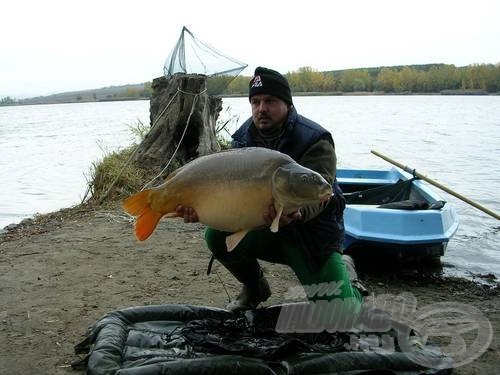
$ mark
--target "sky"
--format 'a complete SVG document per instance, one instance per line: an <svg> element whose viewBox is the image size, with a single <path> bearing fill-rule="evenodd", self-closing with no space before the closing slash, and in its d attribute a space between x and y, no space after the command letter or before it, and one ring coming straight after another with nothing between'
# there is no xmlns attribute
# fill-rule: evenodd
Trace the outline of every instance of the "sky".
<svg viewBox="0 0 500 375"><path fill-rule="evenodd" d="M57 0L4 0L0 8L0 97L22 98L71 91L145 82L162 75L165 61L185 26L199 39L227 55L249 65L241 74L251 76L256 66L264 66L286 73L307 66L319 71L367 67L435 63L444 63L462 66L478 63L500 63L500 0L316 0L302 1L176 0L93 0L79 1Z"/></svg>

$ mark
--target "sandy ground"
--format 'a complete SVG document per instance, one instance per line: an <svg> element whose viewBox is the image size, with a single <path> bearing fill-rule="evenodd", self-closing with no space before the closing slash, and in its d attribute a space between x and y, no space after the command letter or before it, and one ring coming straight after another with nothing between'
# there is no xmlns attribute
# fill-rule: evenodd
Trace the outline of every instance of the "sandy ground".
<svg viewBox="0 0 500 375"><path fill-rule="evenodd" d="M229 301L224 286L232 297L239 291L239 284L215 261L213 273L207 277L206 272L209 256L203 240L203 226L196 224L186 224L178 220L164 220L150 239L143 243L138 243L133 236L133 222L118 209L96 209L77 207L29 220L0 234L0 374L57 374L80 373L72 370L70 364L80 358L74 354L73 346L83 339L88 326L110 311L126 307L153 304L187 303L222 307ZM420 269L401 269L399 265L385 272L372 272L365 266L360 274L365 284L374 294L410 292L416 296L419 306L445 301L466 303L479 309L493 325L493 342L479 358L452 371L458 374L497 374L500 361L500 300L498 284L490 280L488 286L460 279L439 277ZM264 269L273 290L273 295L266 305L283 302L287 289L298 285L296 278L285 266L263 263Z"/></svg>

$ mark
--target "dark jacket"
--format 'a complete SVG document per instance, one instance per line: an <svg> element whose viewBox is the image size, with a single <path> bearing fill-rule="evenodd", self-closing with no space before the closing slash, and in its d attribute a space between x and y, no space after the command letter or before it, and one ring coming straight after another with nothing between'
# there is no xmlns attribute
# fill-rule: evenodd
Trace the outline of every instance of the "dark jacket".
<svg viewBox="0 0 500 375"><path fill-rule="evenodd" d="M285 238L292 238L296 243L300 243L309 268L314 271L318 270L334 251L341 252L344 235L343 213L345 206L345 200L335 178L333 184L335 195L324 209L314 218L305 222L295 221L284 227L277 233ZM285 125L285 130L277 146L277 150L291 156L297 163L301 158L308 149L319 141L326 140L334 146L333 138L328 131L316 123L298 114L292 106ZM232 147L236 148L257 146L252 138L250 129L253 125L253 121L250 117L233 135Z"/></svg>

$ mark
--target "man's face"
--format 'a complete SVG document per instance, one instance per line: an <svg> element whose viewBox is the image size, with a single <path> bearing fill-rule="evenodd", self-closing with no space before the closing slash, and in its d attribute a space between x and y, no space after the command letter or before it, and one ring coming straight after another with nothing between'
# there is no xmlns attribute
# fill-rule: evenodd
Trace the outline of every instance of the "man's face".
<svg viewBox="0 0 500 375"><path fill-rule="evenodd" d="M285 121L287 117L289 108L285 102L277 97L266 94L253 95L250 100L252 111L252 116L254 124L259 130L264 131L273 130L280 127Z"/></svg>

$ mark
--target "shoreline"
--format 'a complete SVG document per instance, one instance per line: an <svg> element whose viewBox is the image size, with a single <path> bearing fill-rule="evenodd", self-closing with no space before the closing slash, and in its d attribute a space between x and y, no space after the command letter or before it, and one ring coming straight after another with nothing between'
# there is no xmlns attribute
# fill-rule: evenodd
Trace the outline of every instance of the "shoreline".
<svg viewBox="0 0 500 375"><path fill-rule="evenodd" d="M239 283L216 261L211 276L206 275L209 255L204 242L204 227L200 224L185 224L182 220L168 219L162 220L155 234L147 241L139 243L133 236L133 221L115 204L102 207L80 205L36 217L30 222L21 223L0 235L0 297L3 303L0 312L0 362L5 373L32 373L35 367L39 373L63 374L76 373L69 365L80 358L74 354L73 347L83 339L87 327L111 311L127 307L157 304L191 304L222 307L227 303L226 289L232 297L239 292ZM497 280L482 284L461 278L441 277L422 269L396 269L375 271L359 268L360 279L374 295L412 293L416 298L420 307L439 302L452 302L470 305L481 311L491 323L494 333L500 332L500 288ZM264 306L286 302L285 296L289 288L298 286L298 282L287 266L262 262L264 271L274 293ZM453 374L495 374L500 353L500 339L494 335L491 345L480 357L465 365L453 370Z"/></svg>
<svg viewBox="0 0 500 375"><path fill-rule="evenodd" d="M371 91L365 91L343 92L339 91L329 92L293 92L292 97L311 96L500 96L500 93L492 93L481 90L442 90L448 92L393 92ZM68 101L61 101L51 100L28 103L16 103L0 105L0 108L5 107L10 107L34 105L68 104L83 103L93 103L112 102L131 101L150 100L150 97L124 97L120 98L114 98L94 100ZM240 93L242 94L218 95L215 96L222 98L232 98L247 97L248 93Z"/></svg>
<svg viewBox="0 0 500 375"><path fill-rule="evenodd" d="M22 106L41 105L64 104L95 103L112 102L133 101L150 100L150 97L144 98L129 98L125 97L123 98L117 98L93 100L69 101L44 101L29 103L17 103L0 105L0 108L5 107L17 107Z"/></svg>
<svg viewBox="0 0 500 375"><path fill-rule="evenodd" d="M68 216L74 216L76 211L76 214L99 209L85 203L80 203L72 206L45 213L36 213L30 216L25 217L16 223L11 223L6 225L0 229L0 245L3 240L9 241L18 237L44 232L52 228L50 224L53 218L62 218ZM443 268L442 262L438 264L430 262L422 265L431 269L434 276L445 278L452 278L465 280L474 283L492 286L491 282L500 284L500 277L492 272L469 272L465 269L456 269L457 266L451 263L448 265L448 269ZM121 208L116 208L116 202L108 204L105 203L100 210L106 210L106 205L119 212L123 212ZM127 214L123 213L124 217Z"/></svg>

